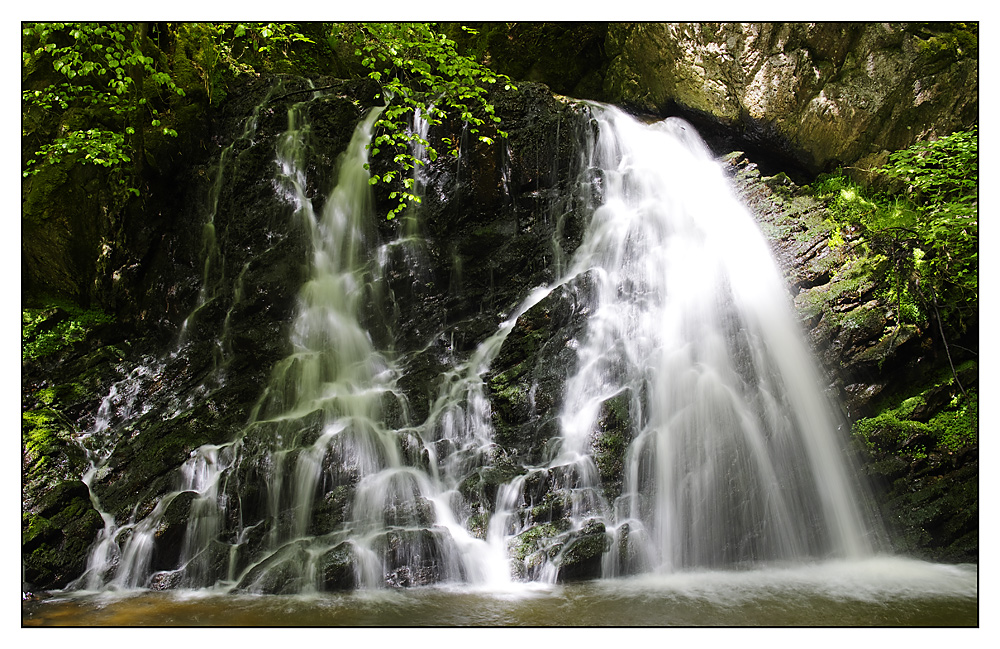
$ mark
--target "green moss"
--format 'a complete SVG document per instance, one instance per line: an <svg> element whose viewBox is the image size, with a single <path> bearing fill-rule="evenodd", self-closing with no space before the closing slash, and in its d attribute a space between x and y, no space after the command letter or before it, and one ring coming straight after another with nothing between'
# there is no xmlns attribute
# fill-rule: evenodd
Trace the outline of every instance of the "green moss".
<svg viewBox="0 0 1000 649"><path fill-rule="evenodd" d="M604 524L595 520L591 520L563 554L561 562L563 566L570 566L582 563L586 561L599 558L610 546L610 541L606 535Z"/></svg>
<svg viewBox="0 0 1000 649"><path fill-rule="evenodd" d="M620 495L626 454L631 439L630 394L622 393L604 402L598 423L599 429L593 439L594 461L600 475L606 498L611 502Z"/></svg>
<svg viewBox="0 0 1000 649"><path fill-rule="evenodd" d="M86 388L79 383L69 383L56 386L51 386L40 389L35 393L36 397L44 404L48 406L54 406L58 403L73 402L86 398L88 392Z"/></svg>
<svg viewBox="0 0 1000 649"><path fill-rule="evenodd" d="M974 390L954 397L946 410L935 415L928 423L937 438L939 446L950 451L955 452L966 446L978 444L978 394Z"/></svg>
<svg viewBox="0 0 1000 649"><path fill-rule="evenodd" d="M897 417L905 419L909 419L912 415L915 409L926 406L926 398L922 395L917 395L904 400L895 411Z"/></svg>
<svg viewBox="0 0 1000 649"><path fill-rule="evenodd" d="M963 23L924 23L920 25L923 29L917 41L917 49L923 59L929 64L946 64L963 59L975 59L978 54L978 30L975 24Z"/></svg>
<svg viewBox="0 0 1000 649"><path fill-rule="evenodd" d="M470 533L476 538L485 540L491 516L489 512L484 511L475 514L469 518L466 524Z"/></svg>
<svg viewBox="0 0 1000 649"><path fill-rule="evenodd" d="M899 443L916 434L929 432L927 425L921 422L900 419L896 411L892 410L881 413L874 417L860 420L854 424L854 433L862 438L871 449L880 443L890 442Z"/></svg>
<svg viewBox="0 0 1000 649"><path fill-rule="evenodd" d="M54 525L45 517L28 512L23 512L22 517L22 546L29 548L36 546L41 540L58 531L58 527Z"/></svg>
<svg viewBox="0 0 1000 649"><path fill-rule="evenodd" d="M542 500L530 510L531 519L537 522L548 521L561 518L565 512L571 505L569 496L565 493L556 493L551 491L546 493Z"/></svg>
<svg viewBox="0 0 1000 649"><path fill-rule="evenodd" d="M853 426L854 434L864 440L869 449L892 450L899 447L899 451L918 459L925 457L928 451L943 452L953 452L978 443L978 392L972 388L963 393L959 392L949 371L948 375L937 380L917 394L903 398L893 407L887 407L874 417L858 420ZM947 404L935 409L935 413L926 422L915 419L919 417L926 417L933 401L945 389L954 393ZM935 448L927 449L921 446L915 446L903 449L898 446L916 435L928 435L935 443ZM967 371L976 365L974 360L959 366Z"/></svg>
<svg viewBox="0 0 1000 649"><path fill-rule="evenodd" d="M802 292L796 299L797 305L804 317L811 318L822 314L831 320L830 324L838 326L843 324L856 325L865 319L871 318L874 314L867 310L861 313L843 313L829 307L840 302L856 302L865 300L872 295L876 287L874 277L878 274L881 261L878 257L863 256L846 261L827 284L817 286Z"/></svg>
<svg viewBox="0 0 1000 649"><path fill-rule="evenodd" d="M75 343L83 340L97 327L114 322L114 318L100 309L84 309L68 301L49 299L43 308L22 308L22 362L31 362L55 353Z"/></svg>
<svg viewBox="0 0 1000 649"><path fill-rule="evenodd" d="M56 452L62 444L59 434L64 428L61 415L56 411L50 408L37 409L22 412L22 443L30 473L42 467L48 462L48 457Z"/></svg>
<svg viewBox="0 0 1000 649"><path fill-rule="evenodd" d="M854 434L866 445L870 459L866 464L868 473L886 486L883 515L892 528L896 550L936 561L977 561L978 551L978 396L975 386L976 361L967 361L956 368L966 391L960 390L949 367L931 375L916 389L885 399L877 415L854 423Z"/></svg>
<svg viewBox="0 0 1000 649"><path fill-rule="evenodd" d="M523 532L514 539L512 551L512 555L519 561L524 561L530 556L540 551L545 552L549 550L554 539L569 528L568 521L561 520L536 525Z"/></svg>

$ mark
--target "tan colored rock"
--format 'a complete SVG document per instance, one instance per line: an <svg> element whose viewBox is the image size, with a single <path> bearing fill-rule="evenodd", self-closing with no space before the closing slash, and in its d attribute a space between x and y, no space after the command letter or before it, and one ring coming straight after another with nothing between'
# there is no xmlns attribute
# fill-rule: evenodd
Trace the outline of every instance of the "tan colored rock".
<svg viewBox="0 0 1000 649"><path fill-rule="evenodd" d="M874 160L884 151L898 150L930 135L944 135L973 125L978 118L978 62L968 43L975 42L975 32L966 31L955 39L956 28L896 23L647 23L610 25L605 49L611 60L603 83L606 99L659 114L676 110L741 130L750 138L792 157L813 171L854 164L864 157Z"/></svg>

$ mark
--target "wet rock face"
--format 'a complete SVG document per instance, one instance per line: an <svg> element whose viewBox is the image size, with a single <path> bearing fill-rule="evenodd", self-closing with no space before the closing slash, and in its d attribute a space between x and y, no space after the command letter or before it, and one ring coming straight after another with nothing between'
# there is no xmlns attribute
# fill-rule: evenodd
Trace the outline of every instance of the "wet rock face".
<svg viewBox="0 0 1000 649"><path fill-rule="evenodd" d="M86 566L87 549L102 526L101 517L91 504L86 486L78 480L67 480L58 483L47 490L22 515L22 561L24 588L47 588L65 584L79 575Z"/></svg>
<svg viewBox="0 0 1000 649"><path fill-rule="evenodd" d="M584 333L586 312L581 306L580 294L589 288L585 281L558 289L522 315L505 341L489 372L484 377L488 386L496 440L509 456L526 465L538 465L548 460L545 453L553 451L549 444L559 433L558 417L563 400L565 378L573 373L576 362L575 343Z"/></svg>
<svg viewBox="0 0 1000 649"><path fill-rule="evenodd" d="M172 486L172 471L202 444L228 442L246 422L254 402L260 397L271 367L287 353L287 328L295 305L296 289L304 281L308 246L302 226L292 219L293 207L276 192L273 184L276 142L287 127L289 105L296 97L263 103L268 87L254 87L218 121L220 159L193 168L183 209L145 268L144 320L171 335L148 360L153 368L148 379L138 380L135 388L147 414L133 418L130 436L120 443L95 486L108 510L126 518L138 494L145 504L140 510L148 510L155 499ZM322 118L350 116L343 128L322 130L311 137L328 141L322 150L343 151L358 113L352 101L336 100L315 106ZM316 183L333 176L335 157L310 161ZM257 111L256 128L244 138L248 120ZM286 87L285 93L306 86L301 81ZM159 361L164 348L176 350Z"/></svg>
<svg viewBox="0 0 1000 649"><path fill-rule="evenodd" d="M131 221L132 239L150 252L119 270L112 298L132 305L123 312L135 329L119 331L121 353L102 360L99 380L73 412L77 432L93 429L100 400L115 385L107 414L109 426L97 441L111 457L92 483L103 510L113 515L119 525L148 515L162 496L177 488L178 469L200 445L225 443L237 437L262 394L272 367L289 353L288 330L309 263L305 233L292 217L294 207L274 189L275 146L287 127L289 105L310 98L307 92L282 99L283 94L309 88L304 80L288 79L279 91L263 81L252 82L213 119L213 156L178 170L180 191L168 203L180 209ZM477 347L531 288L551 279L553 256L569 254L579 242L583 214L565 192L579 171L574 135L586 121L582 109L556 100L542 85L524 84L519 92L496 100L511 136L510 148L465 144L459 157L443 156L428 171L430 190L418 225L426 242L415 258L401 254L388 264L385 308L395 310L397 338L374 327L371 334L406 357L400 385L411 408L410 420L425 418L443 369ZM314 85L343 85L307 105L314 158L306 162L306 193L318 211L335 178L337 161L367 105L364 87L320 79ZM176 499L155 539L156 587L168 587L179 578L168 570L178 557L190 495ZM258 484L270 469L246 464L237 470L226 496L233 505L225 515L263 516L268 497ZM314 500L314 532L333 530L345 520L357 478L346 472ZM86 565L86 551L102 524L89 500L80 502L91 528L71 552L72 571L45 569L42 553L31 581L41 587L62 587ZM30 495L28 507L42 518L24 528L28 544L57 544L45 524L78 504L68 497L41 508L34 503L47 491L41 487ZM77 357L90 353L80 347L38 373L54 384L80 379ZM348 557L337 555L324 564L330 587L351 587L354 572ZM428 582L440 571L432 562L414 573L392 576L401 585ZM274 592L297 588L287 583L255 584L252 574L245 588ZM72 457L65 475L82 475L87 464L82 451ZM382 242L396 238L401 221L378 223ZM431 135L444 151L441 138L455 134L443 129ZM262 542L252 532L245 548L250 552ZM245 443L266 443L267 430ZM374 324L384 320L385 314L366 314ZM399 419L403 414L387 407L387 417ZM67 441L60 457L76 447ZM379 208L390 203L383 194Z"/></svg>
<svg viewBox="0 0 1000 649"><path fill-rule="evenodd" d="M101 172L79 164L67 169L60 165L45 166L39 173L24 181L22 211L22 288L25 294L42 294L61 295L85 302L89 299L96 277L94 258L103 257L102 241L112 235L112 220L101 207L109 202L107 184Z"/></svg>
<svg viewBox="0 0 1000 649"><path fill-rule="evenodd" d="M136 333L104 334L97 351L76 348L35 373L56 385L79 381L88 387L68 411L78 432L92 429L101 398L118 381L121 396L113 404L109 462L92 484L103 508L121 523L150 513L160 497L176 488L178 468L203 444L222 444L238 437L266 388L272 368L290 353L289 332L299 288L307 277L308 243L289 203L277 195L273 182L276 144L287 126L287 108L306 94L280 99L280 94L308 88L304 80L290 80L264 104L271 83L261 79L237 94L215 119L212 144L226 166L226 183L215 185L220 158L203 159L177 172L186 181L172 203L183 208L128 227L150 254L121 269L114 296L137 306L132 318ZM442 155L425 169L426 193L418 221L377 219L378 244L390 242L412 227L422 244L385 249L384 293L369 300L372 339L400 356L400 403L384 405L385 416L395 428L426 420L446 371L473 353L533 288L552 281L580 243L593 187L582 187L577 141L590 124L585 107L557 100L543 85L527 83L493 98L510 138L490 148L466 141L458 156ZM599 575L601 555L607 550L606 531L596 520L571 529L569 476L534 469L550 458L565 381L575 364L574 342L583 334L589 281L585 275L551 293L519 318L484 377L496 443L491 465L472 467L459 488L471 507L470 530L483 536L501 486L523 476L526 503L517 515L532 522L514 541L515 573L535 578L545 558L555 561L562 581ZM784 177L764 177L745 155L728 159L736 191L750 205L788 278L802 321L850 416L860 416L889 384L908 379L939 359L927 350L927 332L896 330L859 272L852 274L842 250L831 249L822 208ZM45 500L42 486L26 495L26 511L39 518L23 527L26 551L32 551L31 580L40 587L62 587L83 570L88 546L103 523L78 481ZM338 159L368 101L365 87L345 83L308 105L315 155L307 163L307 194L319 203L335 177ZM260 463L275 432L264 425L244 439L244 459L223 487L228 529L268 518L268 467ZM274 593L298 592L302 585L295 569L309 550L298 542L256 563L269 535L268 521L247 531L238 559L239 590ZM609 503L619 494L629 427L629 394L605 402L591 448ZM359 475L331 452L322 468L331 476L314 499L309 534L326 534L348 521ZM423 549L421 564L385 576L391 585L428 584L444 575L442 542L423 519L416 539L385 538L386 557L416 544ZM175 587L181 577L173 573L193 499L188 495L176 498L156 537L154 588ZM346 543L329 550L316 564L324 589L355 588L357 560ZM58 481L73 481L88 465L65 439ZM445 137L462 140L461 125L446 124L429 135L442 153ZM206 561L217 575L224 568L227 548L222 543ZM625 536L619 536L621 572L628 572L634 559ZM376 187L377 216L393 205L385 187ZM402 441L400 450L419 465L419 445ZM296 434L317 436L321 424L308 420ZM258 118L251 136L240 136L255 110ZM98 352L111 341L121 346L121 355ZM209 208L213 210L211 239L204 237ZM72 514L78 527L56 532ZM831 41L829 57L846 57Z"/></svg>
<svg viewBox="0 0 1000 649"><path fill-rule="evenodd" d="M849 254L853 239L849 232L847 244L834 248L830 246L830 225L824 207L807 192L782 175L763 177L756 165L740 152L725 157L726 169L732 175L734 189L753 214L787 280L792 302L806 336L830 382L830 397L841 405L848 420L872 415L879 399L903 384L916 382L928 371L947 362L939 345L934 345L933 332L906 324L897 327L895 312L879 299L864 258L856 258Z"/></svg>
<svg viewBox="0 0 1000 649"><path fill-rule="evenodd" d="M742 132L744 140L796 161L815 173L839 164L880 163L879 155L906 147L930 134L944 135L976 123L978 110L978 70L975 28L901 23L626 23L610 25L604 49L611 60L603 81L606 100L662 115L678 111L706 124L718 124Z"/></svg>
<svg viewBox="0 0 1000 649"><path fill-rule="evenodd" d="M410 326L400 328L400 347L413 349L444 328L454 329L454 346L461 351L472 350L534 287L553 280L553 259L568 256L579 243L586 214L574 198L574 183L581 163L577 147L580 131L587 121L585 108L557 100L544 85L523 83L516 92L502 92L491 98L510 138L496 138L494 146L488 146L464 135L461 124L446 124L431 131L429 137L440 156L424 169L425 193L416 224L407 224L405 219L379 223L382 240L390 240L410 226L427 241L418 258L395 260L388 272L391 290L401 312L413 314ZM376 187L377 215L392 206L386 186ZM447 155L446 137L463 144L458 156ZM385 171L385 155L372 161L376 172Z"/></svg>

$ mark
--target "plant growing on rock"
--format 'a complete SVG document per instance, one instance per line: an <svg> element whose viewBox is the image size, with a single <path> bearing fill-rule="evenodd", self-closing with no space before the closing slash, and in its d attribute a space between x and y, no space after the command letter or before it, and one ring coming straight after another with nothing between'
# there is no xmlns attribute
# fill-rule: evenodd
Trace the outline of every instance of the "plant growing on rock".
<svg viewBox="0 0 1000 649"><path fill-rule="evenodd" d="M446 119L457 116L468 128L468 133L489 146L495 140L483 129L493 126L497 136L505 138L507 133L494 127L501 121L487 97L490 86L502 82L506 90L513 87L508 76L496 73L472 59L458 53L455 42L435 30L427 23L368 23L348 27L344 33L355 46L355 54L369 71L368 76L381 85L380 95L388 104L376 125L376 135L370 145L371 154L378 155L384 146L392 151L394 168L381 174L374 173L369 182L393 184L398 188L388 196L399 201L386 215L391 220L410 204L420 203L420 197L415 194L415 179L403 174L425 164L418 152L421 148L429 160L434 161L438 156L437 150L410 125L421 119L432 125L440 125ZM457 142L449 152L458 155Z"/></svg>
<svg viewBox="0 0 1000 649"><path fill-rule="evenodd" d="M883 287L883 296L895 307L898 321L934 320L952 366L949 338L964 333L978 312L978 138L977 127L931 141L919 142L908 148L891 154L888 163L876 171L894 187L890 191L876 193L850 180L841 172L821 178L814 188L818 195L826 199L834 220L832 245L843 243L841 230L848 229L857 233L857 243L865 247L875 263L876 278Z"/></svg>

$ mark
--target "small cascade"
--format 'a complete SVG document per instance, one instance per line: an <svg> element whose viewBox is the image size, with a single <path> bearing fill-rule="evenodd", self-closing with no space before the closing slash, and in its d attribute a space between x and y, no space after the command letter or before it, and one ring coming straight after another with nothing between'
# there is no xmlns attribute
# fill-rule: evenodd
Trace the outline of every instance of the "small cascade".
<svg viewBox="0 0 1000 649"><path fill-rule="evenodd" d="M207 305L216 299L226 282L224 271L224 257L218 243L216 231L216 222L223 185L229 178L228 174L235 150L240 146L251 144L258 127L260 111L269 100L274 90L273 88L254 109L244 124L242 132L231 142L221 150L215 167L213 180L208 192L206 215L202 230L202 243L201 256L203 261L201 285L195 306L182 323L178 336L177 347L181 348L188 342L191 327L199 312ZM221 344L217 356L224 357L224 351ZM225 340L225 336L220 336L219 341Z"/></svg>
<svg viewBox="0 0 1000 649"><path fill-rule="evenodd" d="M240 134L220 152L213 180L209 188L201 251L203 262L201 284L195 305L182 323L174 347L160 358L146 357L125 377L113 384L101 403L91 428L76 439L87 454L91 466L82 479L89 489L92 503L103 519L104 527L91 549L86 570L70 587L91 590L107 587L113 589L142 587L146 585L156 532L163 513L180 492L200 492L202 487L182 476L205 472L191 471L191 465L198 463L203 449L198 449L180 469L181 478L178 490L162 499L152 514L120 524L102 508L99 498L93 489L93 481L107 470L106 465L120 436L119 428L128 429L131 422L146 414L152 407L148 400L150 392L159 389L171 365L184 363L183 351L190 341L190 328L199 312L218 297L225 282L223 259L215 234L215 221L224 179L232 161L234 147L245 146L251 142L257 130L260 111L274 93L275 87L253 109ZM213 348L213 371L203 381L198 392L204 394L222 385L225 356L224 342L226 337L224 331L215 341ZM163 417L170 419L192 405L171 398L172 405ZM204 510L214 508L214 491L207 490L199 507ZM185 540L185 547L191 555L192 541ZM238 277L234 301L239 299Z"/></svg>
<svg viewBox="0 0 1000 649"><path fill-rule="evenodd" d="M273 440L267 461L271 468L268 497L269 546L274 550L308 536L315 499L325 477L324 461L342 460L343 480L355 483L351 543L362 558L373 554L381 519L404 525L421 514L420 478L405 466L397 432L382 425L384 408L406 409L393 387L398 373L391 357L376 350L367 329L361 324L361 299L364 295L363 259L374 246L374 215L368 192L368 174L363 165L374 124L381 111L372 111L358 128L341 162L341 174L321 214L317 214L303 190L305 183L301 161L308 146L307 127L301 123L300 105L290 110L289 131L279 147L280 183L308 230L312 242L311 277L301 291L298 313L292 327L293 354L276 367L247 434ZM359 570L358 580L362 585L381 577L379 569ZM304 581L310 568L304 565L299 576ZM290 515L290 525L284 524L284 516Z"/></svg>
<svg viewBox="0 0 1000 649"><path fill-rule="evenodd" d="M78 437L76 441L85 451L90 465L82 480L90 492L90 499L96 511L100 512L104 526L90 550L86 571L70 586L94 591L103 585L109 572L117 567L121 560L121 549L119 545L119 534L125 530L118 526L113 516L105 512L92 487L94 479L105 469L106 463L115 448L115 437L111 432L115 426L121 425L144 413L144 405L140 398L140 390L145 381L161 372L163 363L150 362L136 366L129 375L114 383L100 405L93 424L90 429Z"/></svg>

